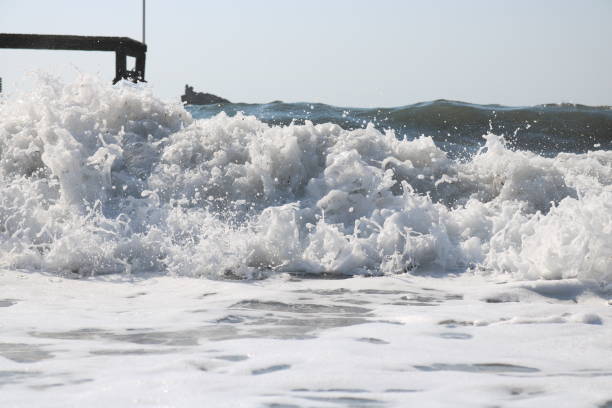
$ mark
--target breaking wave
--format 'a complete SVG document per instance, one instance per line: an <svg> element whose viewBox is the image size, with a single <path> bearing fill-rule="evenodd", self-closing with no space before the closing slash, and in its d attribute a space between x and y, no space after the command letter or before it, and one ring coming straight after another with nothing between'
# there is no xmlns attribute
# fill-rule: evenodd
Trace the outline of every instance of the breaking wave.
<svg viewBox="0 0 612 408"><path fill-rule="evenodd" d="M478 271L524 279L577 279L612 283L612 150L599 149L579 153L542 154L510 147L506 139L489 131L479 138L479 147L466 158L456 157L429 136L408 137L370 122L360 128L308 121L274 124L243 113L217 113L201 120L180 105L159 101L147 87L124 83L112 87L88 76L68 85L43 77L35 91L0 99L0 268L38 270L64 274L134 273L148 271L219 278L258 277L277 272L337 275Z"/></svg>

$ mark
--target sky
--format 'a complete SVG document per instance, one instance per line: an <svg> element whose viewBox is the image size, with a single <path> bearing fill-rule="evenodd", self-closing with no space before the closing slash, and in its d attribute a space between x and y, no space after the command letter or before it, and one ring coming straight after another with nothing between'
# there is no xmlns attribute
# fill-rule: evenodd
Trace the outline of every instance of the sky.
<svg viewBox="0 0 612 408"><path fill-rule="evenodd" d="M214 93L235 102L303 101L362 107L397 106L439 99L511 105L570 102L592 105L612 105L612 0L319 0L300 1L294 0L147 0L147 79L155 94L166 100L177 100L187 83L199 91ZM0 0L0 33L21 33L126 36L142 40L142 0ZM34 71L48 72L69 82L81 72L93 73L110 82L114 76L114 53L96 52L21 50L0 49L0 72L6 93L31 86L33 78L25 74Z"/></svg>

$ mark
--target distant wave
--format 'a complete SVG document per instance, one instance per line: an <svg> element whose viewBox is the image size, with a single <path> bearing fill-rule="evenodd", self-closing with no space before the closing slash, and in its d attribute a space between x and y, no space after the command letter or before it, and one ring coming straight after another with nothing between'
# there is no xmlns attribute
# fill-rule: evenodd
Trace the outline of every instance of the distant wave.
<svg viewBox="0 0 612 408"><path fill-rule="evenodd" d="M187 108L198 118L210 117L222 111L232 114L239 112L254 115L267 123L287 125L291 122L309 120L316 124L329 122L336 123L347 129L359 128L370 122L380 129L391 128L400 136L404 134L414 137L424 134L432 137L446 149L454 150L468 148L471 153L480 145L482 135L489 131L505 137L510 146L547 155L563 152L586 152L595 148L612 148L612 109L608 106L595 107L573 104L550 104L527 107L510 107L499 105L481 105L445 100L439 100L392 108L346 108L314 103L233 104L220 106L213 105Z"/></svg>

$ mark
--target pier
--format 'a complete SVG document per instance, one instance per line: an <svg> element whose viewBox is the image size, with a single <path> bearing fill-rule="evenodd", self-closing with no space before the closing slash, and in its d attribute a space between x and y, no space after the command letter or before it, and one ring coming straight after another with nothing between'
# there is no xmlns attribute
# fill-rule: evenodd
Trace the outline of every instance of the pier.
<svg viewBox="0 0 612 408"><path fill-rule="evenodd" d="M89 36L61 35L19 34L12 34L0 33L0 48L19 49L69 50L78 51L106 51L115 53L115 76L113 80L113 85L122 79L138 82L145 82L145 68L147 45L127 37ZM135 58L135 65L133 70L127 70L127 56Z"/></svg>

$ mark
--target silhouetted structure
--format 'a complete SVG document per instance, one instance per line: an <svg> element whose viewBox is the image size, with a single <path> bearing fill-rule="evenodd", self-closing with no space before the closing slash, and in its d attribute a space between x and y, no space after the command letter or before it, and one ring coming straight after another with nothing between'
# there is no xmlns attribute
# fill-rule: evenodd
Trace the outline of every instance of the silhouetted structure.
<svg viewBox="0 0 612 408"><path fill-rule="evenodd" d="M209 93L194 92L193 87L185 84L185 94L181 96L181 101L187 104L194 105L206 105L211 104L232 103L228 100L220 97Z"/></svg>
<svg viewBox="0 0 612 408"><path fill-rule="evenodd" d="M115 52L116 60L115 68L116 72L113 84L122 79L128 79L134 82L145 81L145 66L147 46L142 43L126 37L86 36L60 35L16 34L0 34L0 48L31 49L66 50L91 51L110 51ZM128 70L126 64L126 56L134 57L136 60L134 70Z"/></svg>

